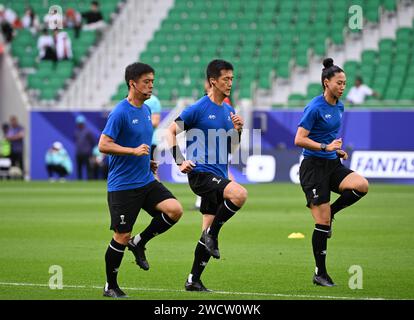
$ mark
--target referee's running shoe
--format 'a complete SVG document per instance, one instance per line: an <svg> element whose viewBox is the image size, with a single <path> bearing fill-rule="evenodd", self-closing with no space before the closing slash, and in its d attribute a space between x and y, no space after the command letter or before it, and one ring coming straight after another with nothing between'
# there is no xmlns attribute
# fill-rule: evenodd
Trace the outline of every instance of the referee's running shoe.
<svg viewBox="0 0 414 320"><path fill-rule="evenodd" d="M128 249L134 254L136 263L138 266L144 270L149 270L149 264L146 258L145 253L145 247L138 244L136 246L133 241L132 237L128 242Z"/></svg>
<svg viewBox="0 0 414 320"><path fill-rule="evenodd" d="M108 284L106 284L104 289L103 291L103 295L104 297L119 298L128 298L128 297L119 287L111 289L108 289Z"/></svg>
<svg viewBox="0 0 414 320"><path fill-rule="evenodd" d="M201 280L189 282L188 279L185 284L185 290L188 291L208 292L212 292L212 290L206 288L201 281Z"/></svg>
<svg viewBox="0 0 414 320"><path fill-rule="evenodd" d="M205 229L202 234L202 239L205 245L206 249L211 256L217 259L220 259L220 253L218 247L218 239L209 234Z"/></svg>
<svg viewBox="0 0 414 320"><path fill-rule="evenodd" d="M328 274L327 273L325 274L318 275L314 274L313 279L313 283L316 285L328 287L331 287L336 286L335 284Z"/></svg>

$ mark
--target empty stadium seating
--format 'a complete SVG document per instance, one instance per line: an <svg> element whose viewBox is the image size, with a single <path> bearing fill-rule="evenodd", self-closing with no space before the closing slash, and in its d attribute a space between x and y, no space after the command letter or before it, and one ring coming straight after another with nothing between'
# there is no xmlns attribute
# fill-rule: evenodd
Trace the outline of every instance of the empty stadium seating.
<svg viewBox="0 0 414 320"><path fill-rule="evenodd" d="M382 39L379 43L379 50L366 50L362 52L360 61L348 61L344 64L343 68L347 76L347 87L344 93L343 100L352 86L357 76L361 76L366 84L379 93L381 100L396 100L405 101L414 100L414 57L413 53L414 45L414 29L406 27L397 29L396 39ZM291 105L299 105L304 103L316 95L321 93L321 83L311 83L308 87L306 96L293 93L289 97L289 101ZM382 104L372 97L368 97L366 106L377 106Z"/></svg>
<svg viewBox="0 0 414 320"><path fill-rule="evenodd" d="M49 61L38 61L38 55L37 42L38 34L34 35L29 31L25 29L16 29L16 35L11 44L11 52L16 59L20 68L26 71L27 77L27 87L34 95L39 100L54 100L59 92L73 75L75 67L80 64L89 51L92 45L96 43L97 39L97 31L81 31L79 38L75 38L73 29L65 29L69 36L72 43L73 59L69 61L63 61L59 62L55 65ZM80 12L84 12L89 10L91 1L87 0L73 1L75 0L56 0L52 1L36 0L27 1L25 0L2 1L4 5L11 8L17 13L19 17L22 17L27 6L31 6L41 22L48 11L51 5L58 5L62 7L63 13L69 8L73 8ZM112 13L114 13L118 6L119 0L107 0L105 1L100 1L100 8L106 22L110 22Z"/></svg>
<svg viewBox="0 0 414 320"><path fill-rule="evenodd" d="M225 58L235 65L235 78L233 94L238 98L251 98L254 88L270 89L275 76L284 79L289 78L292 66L307 68L310 55L324 56L330 43L339 45L344 43L346 32L352 32L346 27L348 23L348 9L350 5L361 5L369 22L376 23L379 19L379 10L381 6L391 11L396 9L396 0L345 0L341 1L317 0L302 1L266 0L261 1L251 0L240 1L234 0L212 1L176 0L175 4L149 44L138 60L152 65L157 72L155 90L161 100L173 100L178 97L196 97L202 94L204 71L207 63L214 58ZM121 84L112 98L114 102L126 95L126 86ZM293 94L289 99L308 98Z"/></svg>

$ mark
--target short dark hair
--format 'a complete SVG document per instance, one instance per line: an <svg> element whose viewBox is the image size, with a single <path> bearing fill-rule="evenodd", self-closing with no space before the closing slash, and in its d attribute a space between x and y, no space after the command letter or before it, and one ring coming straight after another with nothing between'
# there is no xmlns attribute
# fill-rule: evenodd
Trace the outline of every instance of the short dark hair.
<svg viewBox="0 0 414 320"><path fill-rule="evenodd" d="M125 80L129 91L130 86L129 83L130 80L136 80L142 76L143 74L152 73L156 74L155 73L154 69L149 65L143 63L137 62L127 66L125 70Z"/></svg>
<svg viewBox="0 0 414 320"><path fill-rule="evenodd" d="M2 125L2 129L4 133L8 133L6 132L8 131L10 127L8 123L3 123Z"/></svg>
<svg viewBox="0 0 414 320"><path fill-rule="evenodd" d="M215 79L219 78L221 74L221 70L234 70L233 66L231 63L224 60L219 59L215 59L210 62L207 67L206 72L206 77L208 82L210 78L215 78Z"/></svg>
<svg viewBox="0 0 414 320"><path fill-rule="evenodd" d="M322 83L323 90L325 90L324 80L327 79L329 80L330 79L337 73L341 73L342 72L344 73L343 69L335 65L334 66L334 62L332 58L325 58L323 62L324 68L322 71L321 81Z"/></svg>
<svg viewBox="0 0 414 320"><path fill-rule="evenodd" d="M362 85L363 81L363 78L361 76L357 76L355 79L355 80L360 82Z"/></svg>

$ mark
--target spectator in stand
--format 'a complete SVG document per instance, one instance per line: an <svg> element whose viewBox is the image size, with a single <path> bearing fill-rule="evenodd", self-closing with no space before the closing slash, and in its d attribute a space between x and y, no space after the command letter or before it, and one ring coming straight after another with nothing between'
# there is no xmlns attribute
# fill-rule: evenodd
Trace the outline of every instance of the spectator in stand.
<svg viewBox="0 0 414 320"><path fill-rule="evenodd" d="M24 15L22 18L22 24L23 28L30 30L31 34L36 34L40 29L40 23L38 17L35 13L31 7L27 7Z"/></svg>
<svg viewBox="0 0 414 320"><path fill-rule="evenodd" d="M56 52L54 40L52 36L49 33L47 28L42 29L42 35L38 38L37 45L37 46L39 53L39 59L42 60L48 60L57 61L57 57Z"/></svg>
<svg viewBox="0 0 414 320"><path fill-rule="evenodd" d="M0 4L0 26L6 42L11 42L13 38L13 30L15 23L17 19L17 15L14 11L9 8L7 8L2 4Z"/></svg>
<svg viewBox="0 0 414 320"><path fill-rule="evenodd" d="M74 9L72 8L68 8L65 14L64 20L64 24L65 28L73 28L75 32L75 39L79 38L79 35L82 23L82 17L80 13Z"/></svg>
<svg viewBox="0 0 414 320"><path fill-rule="evenodd" d="M369 87L367 85L363 84L363 80L362 77L356 77L355 84L350 90L348 94L347 95L346 99L350 104L355 105L359 105L364 103L367 96L372 96L379 97L379 94Z"/></svg>
<svg viewBox="0 0 414 320"><path fill-rule="evenodd" d="M19 124L16 116L10 116L10 124L9 128L7 132L6 139L11 143L11 149L10 158L13 166L17 167L21 169L23 174L24 174L23 154L23 150L24 128Z"/></svg>
<svg viewBox="0 0 414 320"><path fill-rule="evenodd" d="M93 150L92 155L90 159L90 165L93 179L97 180L100 179L107 179L108 173L108 160L107 155L100 152L99 149L98 145L96 145Z"/></svg>
<svg viewBox="0 0 414 320"><path fill-rule="evenodd" d="M60 29L55 29L54 32L54 40L56 51L57 60L59 61L72 59L73 55L72 50L72 46L70 38L68 34L64 31L58 30Z"/></svg>
<svg viewBox="0 0 414 320"><path fill-rule="evenodd" d="M57 29L62 29L63 27L63 16L59 13L57 9L52 6L49 10L49 12L44 16L43 20L44 26L42 27L52 30L59 28Z"/></svg>
<svg viewBox="0 0 414 320"><path fill-rule="evenodd" d="M92 1L90 11L89 11L82 13L82 17L83 17L85 21L85 25L83 27L84 30L99 30L103 29L106 25L104 21L103 16L99 8L99 3L96 1Z"/></svg>
<svg viewBox="0 0 414 320"><path fill-rule="evenodd" d="M86 167L87 175L88 179L91 175L91 171L90 164L89 160L92 154L93 149L96 144L96 140L93 135L90 131L85 124L86 120L83 115L79 115L76 119L75 139L76 149L77 173L79 181L83 179L83 168Z"/></svg>
<svg viewBox="0 0 414 320"><path fill-rule="evenodd" d="M47 152L45 158L46 167L48 174L49 179L51 182L55 181L54 174L57 174L62 182L65 181L65 177L72 172L72 162L67 152L63 146L61 142L55 141L52 146Z"/></svg>

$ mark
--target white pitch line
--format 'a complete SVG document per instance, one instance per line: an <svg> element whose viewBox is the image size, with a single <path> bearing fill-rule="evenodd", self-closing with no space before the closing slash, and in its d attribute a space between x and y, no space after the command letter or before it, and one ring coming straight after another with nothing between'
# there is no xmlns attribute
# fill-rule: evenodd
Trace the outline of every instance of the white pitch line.
<svg viewBox="0 0 414 320"><path fill-rule="evenodd" d="M385 300L385 298L359 297L350 297L334 296L312 295L298 295L290 294L268 293L235 292L219 291L214 291L209 294L235 295L255 296L272 297L298 298L306 298L329 299L352 300ZM126 290L141 291L164 292L172 292L183 293L187 291L183 290L179 290L159 288L144 288L124 287L122 288ZM49 287L49 285L47 284L21 283L9 282L0 282L0 286L16 286L39 287ZM63 288L86 289L102 289L104 286L86 285L63 285Z"/></svg>

